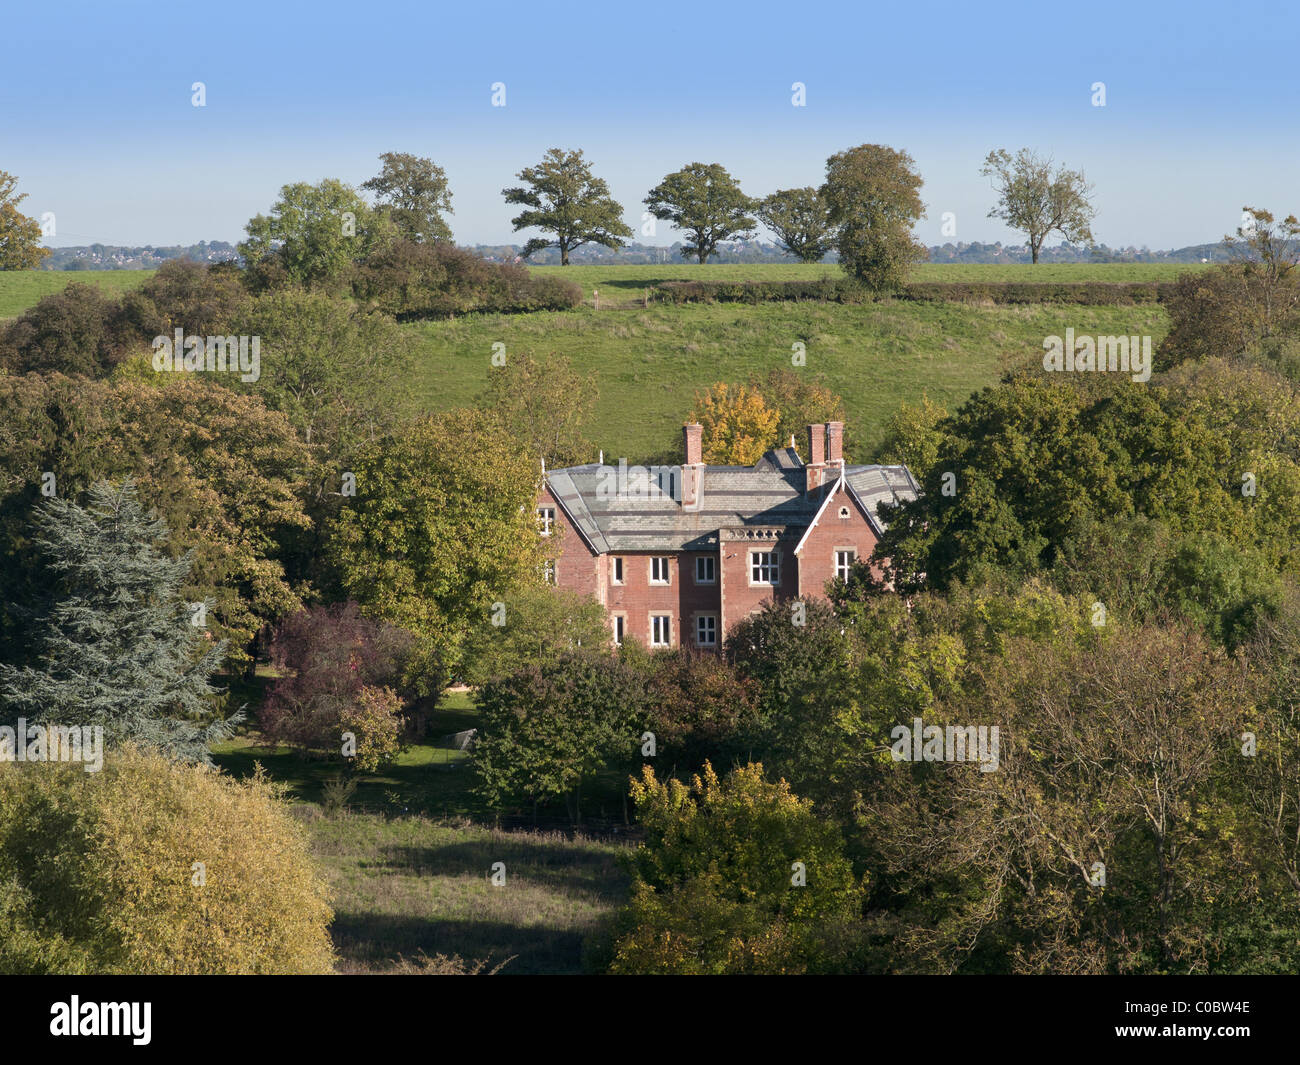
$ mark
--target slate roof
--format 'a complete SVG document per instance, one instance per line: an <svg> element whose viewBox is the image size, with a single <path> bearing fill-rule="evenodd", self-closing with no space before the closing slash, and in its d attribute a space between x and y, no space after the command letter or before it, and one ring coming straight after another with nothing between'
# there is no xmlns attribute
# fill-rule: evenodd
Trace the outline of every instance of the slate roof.
<svg viewBox="0 0 1300 1065"><path fill-rule="evenodd" d="M656 479L636 474L637 467L624 468L591 464L548 471L547 478L552 493L582 537L598 553L701 551L716 549L719 530L752 527L780 528L795 536L805 530L838 480L836 469L828 466L827 483L812 493L805 492L805 466L793 448L769 450L753 467L704 466L699 510L685 510L679 502L681 467L659 467ZM878 506L917 497L918 486L905 466L849 465L844 471L847 488L869 517L878 534L883 531Z"/></svg>

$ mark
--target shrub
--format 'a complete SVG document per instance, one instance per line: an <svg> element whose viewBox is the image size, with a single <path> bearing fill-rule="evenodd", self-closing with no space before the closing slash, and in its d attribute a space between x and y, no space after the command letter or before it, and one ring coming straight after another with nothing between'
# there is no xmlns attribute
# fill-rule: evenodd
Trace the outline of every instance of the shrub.
<svg viewBox="0 0 1300 1065"><path fill-rule="evenodd" d="M238 270L231 262L215 266L183 259L166 261L150 279L123 299L123 313L147 345L154 336L171 334L174 329L181 328L189 335L225 335L236 332L235 325L247 311L251 298Z"/></svg>
<svg viewBox="0 0 1300 1065"><path fill-rule="evenodd" d="M768 302L805 301L860 303L875 299L874 295L860 283L848 278L838 278L828 274L818 279L786 281L705 281L667 282L655 289L655 300L675 304L692 303L735 302L753 304Z"/></svg>
<svg viewBox="0 0 1300 1065"><path fill-rule="evenodd" d="M611 971L618 973L695 974L828 972L848 968L864 891L845 856L837 828L816 818L811 803L794 795L784 781L768 782L759 763L736 769L722 782L708 764L689 788L677 780L659 781L648 766L632 789L639 819L645 825L645 843L631 857L634 876L631 902L621 915ZM801 866L805 883L797 884L796 862Z"/></svg>
<svg viewBox="0 0 1300 1065"><path fill-rule="evenodd" d="M86 773L80 766L44 763L0 764L0 972L28 974L276 974L329 972L334 960L327 929L332 917L325 886L311 865L305 833L278 800L276 790L260 777L239 783L203 767L174 765L159 756L128 748L112 756L99 773Z"/></svg>
<svg viewBox="0 0 1300 1065"><path fill-rule="evenodd" d="M401 700L396 691L413 642L405 630L362 617L355 602L302 610L281 624L273 637L270 652L272 662L282 673L272 688L259 716L262 729L269 740L286 743L303 751L340 752L344 730L357 734L356 767L370 772L397 751Z"/></svg>
<svg viewBox="0 0 1300 1065"><path fill-rule="evenodd" d="M757 684L743 677L719 655L683 648L655 655L652 661L654 670L650 683L650 729L657 737L660 759L694 767L708 759L723 764L731 762L752 744L757 723Z"/></svg>
<svg viewBox="0 0 1300 1065"><path fill-rule="evenodd" d="M991 302L997 304L1029 304L1052 303L1091 305L1116 305L1159 303L1168 287L1159 282L1068 282L1064 283L1024 282L975 283L965 282L919 282L907 285L902 294L905 299L962 302Z"/></svg>
<svg viewBox="0 0 1300 1065"><path fill-rule="evenodd" d="M355 753L352 764L358 772L372 772L393 760L401 749L400 737L403 728L402 701L391 688L363 685L360 690L357 701L344 707L340 715L339 724L343 732L352 734L355 738Z"/></svg>
<svg viewBox="0 0 1300 1065"><path fill-rule="evenodd" d="M1057 303L1092 305L1147 304L1163 300L1170 290L1168 285L1155 282L1086 282L1052 283L1030 282L917 282L904 285L895 298L915 300L1017 304ZM747 303L814 301L853 304L867 302L880 298L860 283L850 278L836 278L828 275L814 280L776 281L706 281L666 282L655 290L655 300L674 304L728 302Z"/></svg>
<svg viewBox="0 0 1300 1065"><path fill-rule="evenodd" d="M470 252L445 243L418 243L398 240L373 255L354 270L353 293L362 302L402 320L445 316L474 311L505 313L552 309L568 309L579 305L583 296L577 285L559 278L534 278L524 266L492 263Z"/></svg>
<svg viewBox="0 0 1300 1065"><path fill-rule="evenodd" d="M57 372L94 377L104 376L129 355L133 343L141 342L141 335L127 324L118 301L103 294L97 286L71 282L61 291L45 296L33 307L4 327L0 335L0 365L16 374Z"/></svg>

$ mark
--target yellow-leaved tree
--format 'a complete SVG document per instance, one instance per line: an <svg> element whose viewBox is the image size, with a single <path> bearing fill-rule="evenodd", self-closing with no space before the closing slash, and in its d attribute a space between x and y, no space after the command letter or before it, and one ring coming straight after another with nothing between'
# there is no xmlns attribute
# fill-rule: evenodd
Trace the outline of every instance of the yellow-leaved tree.
<svg viewBox="0 0 1300 1065"><path fill-rule="evenodd" d="M755 389L718 382L705 394L697 397L691 419L703 426L703 458L706 463L725 465L753 465L770 448L776 445L781 414L779 410L769 406L761 394Z"/></svg>
<svg viewBox="0 0 1300 1065"><path fill-rule="evenodd" d="M127 748L109 752L99 772L87 772L77 763L0 764L0 974L294 974L331 972L335 960L327 928L333 917L325 885L312 864L305 832L261 776L238 782L208 767L174 764L158 754Z"/></svg>

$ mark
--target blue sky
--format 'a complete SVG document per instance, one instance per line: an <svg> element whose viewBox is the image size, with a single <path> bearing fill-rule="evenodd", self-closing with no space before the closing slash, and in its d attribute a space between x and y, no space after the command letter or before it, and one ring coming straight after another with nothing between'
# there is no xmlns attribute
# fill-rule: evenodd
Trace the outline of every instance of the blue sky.
<svg viewBox="0 0 1300 1065"><path fill-rule="evenodd" d="M990 148L1031 146L1085 172L1096 187L1095 237L1106 244L1173 247L1216 239L1236 225L1243 204L1300 213L1300 79L1294 69L1300 14L1286 3L891 3L513 3L270 3L45 3L9 7L0 77L0 168L18 175L27 214L56 213L56 244L168 244L241 239L247 218L268 208L285 182L336 177L358 184L378 170L377 155L390 149L430 156L447 170L454 195L453 230L460 243L515 241L500 190L551 147L582 148L638 228L645 192L667 172L692 161L722 162L753 195L820 182L828 154L863 142L883 143L911 152L923 177L928 216L916 229L923 243L940 243L943 212L956 214L957 241L1019 240L987 215L993 196L978 168ZM207 106L191 107L191 84L205 82ZM791 106L791 84L807 85L807 107ZM494 82L506 84L506 108L490 106ZM1106 85L1106 107L1093 107L1091 85ZM653 243L671 243L678 235L662 224Z"/></svg>

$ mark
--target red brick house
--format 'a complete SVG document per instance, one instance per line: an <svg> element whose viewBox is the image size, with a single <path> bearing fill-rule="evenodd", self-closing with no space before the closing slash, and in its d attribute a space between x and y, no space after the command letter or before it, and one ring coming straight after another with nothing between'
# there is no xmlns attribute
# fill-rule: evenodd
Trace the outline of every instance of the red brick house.
<svg viewBox="0 0 1300 1065"><path fill-rule="evenodd" d="M543 534L560 538L551 579L559 586L595 597L608 611L616 643L633 637L651 647L692 646L715 649L732 626L770 600L785 601L822 596L827 580L846 574L854 558L869 558L883 529L878 507L915 498L919 487L905 466L847 465L842 456L843 422L809 426L808 463L792 447L770 450L752 467L704 465L700 424L684 426L685 461L681 466L648 468L591 464L549 471L539 499L538 516Z"/></svg>

